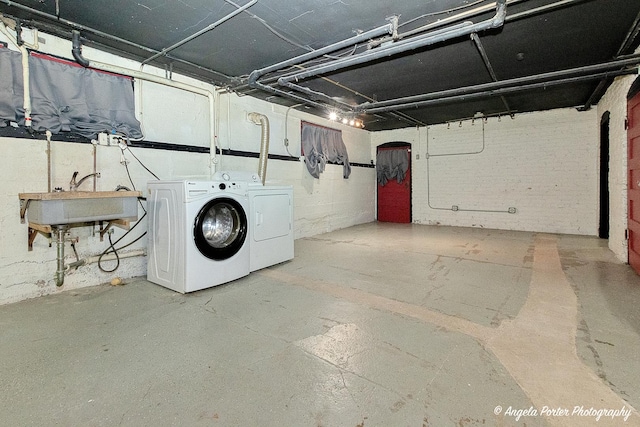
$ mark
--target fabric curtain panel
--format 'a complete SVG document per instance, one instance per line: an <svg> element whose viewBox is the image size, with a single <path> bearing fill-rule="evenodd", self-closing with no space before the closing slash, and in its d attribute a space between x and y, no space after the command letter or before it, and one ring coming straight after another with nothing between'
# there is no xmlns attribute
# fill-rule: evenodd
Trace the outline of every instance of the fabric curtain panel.
<svg viewBox="0 0 640 427"><path fill-rule="evenodd" d="M403 182L409 166L409 161L407 151L402 149L394 149L390 150L380 150L377 154L376 165L377 177L377 181L382 187L390 180L394 179L399 183Z"/></svg>
<svg viewBox="0 0 640 427"><path fill-rule="evenodd" d="M131 78L80 67L73 63L44 55L32 53L29 58L30 87L32 114L32 126L35 131L70 132L89 138L94 138L101 132L122 134L133 139L139 139L143 137L139 121L135 117L133 86ZM0 48L0 72L5 76L5 70L10 70L9 78L0 83L0 120L16 122L20 125L24 125L21 54Z"/></svg>
<svg viewBox="0 0 640 427"><path fill-rule="evenodd" d="M347 179L350 175L351 171L351 167L349 163L347 150L342 138L341 131L316 125L306 122L302 122L301 136L302 148L305 158L305 163L310 174L315 178L319 178L321 173L324 172L327 163L335 163L343 165L343 178Z"/></svg>
<svg viewBox="0 0 640 427"><path fill-rule="evenodd" d="M15 122L24 125L23 90L23 84L21 58L21 53L12 51L7 48L0 48L0 127L6 127L11 122Z"/></svg>

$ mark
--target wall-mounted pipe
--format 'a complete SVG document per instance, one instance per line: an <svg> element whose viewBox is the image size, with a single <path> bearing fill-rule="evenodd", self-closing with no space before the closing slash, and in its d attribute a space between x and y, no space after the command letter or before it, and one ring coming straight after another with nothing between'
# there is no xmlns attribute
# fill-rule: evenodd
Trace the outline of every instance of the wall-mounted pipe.
<svg viewBox="0 0 640 427"><path fill-rule="evenodd" d="M57 254L57 269L55 274L55 278L56 286L60 287L64 284L65 268L64 260L64 256L65 234L67 230L66 226L58 225L54 227L54 231L56 236Z"/></svg>
<svg viewBox="0 0 640 427"><path fill-rule="evenodd" d="M80 32L76 30L72 30L72 55L76 62L85 67L89 67L90 61L86 59L82 56L82 46L80 38Z"/></svg>
<svg viewBox="0 0 640 427"><path fill-rule="evenodd" d="M215 158L216 154L215 139L215 126L214 119L215 103L214 94L212 90L202 88L151 74L122 67L86 59L81 55L80 34L73 33L73 39L74 37L72 53L77 62L84 66L108 72L129 76L138 79L147 81L179 89L204 96L208 98L209 106L210 142L210 155L211 157L210 168L211 177L215 173Z"/></svg>
<svg viewBox="0 0 640 427"><path fill-rule="evenodd" d="M29 59L29 53L26 47L37 48L38 44L37 31L34 29L34 44L30 45L18 41L21 37L20 33L21 29L16 27L16 38L13 37L8 30L4 22L0 20L0 30L16 48L20 51L22 59L23 89L23 103L25 127L30 129L32 125L32 119L31 115L32 111L31 107L30 88Z"/></svg>
<svg viewBox="0 0 640 427"><path fill-rule="evenodd" d="M267 167L269 144L269 121L266 115L253 112L249 113L248 117L252 122L261 126L261 140L259 160L258 173L261 179L263 185L265 184Z"/></svg>
<svg viewBox="0 0 640 427"><path fill-rule="evenodd" d="M82 259L71 263L66 266L66 270L75 269L88 264L96 263L100 261L110 261L118 259L131 258L133 257L146 256L146 251L142 249L136 250L117 255L111 254L105 255L101 257L99 256L93 256Z"/></svg>

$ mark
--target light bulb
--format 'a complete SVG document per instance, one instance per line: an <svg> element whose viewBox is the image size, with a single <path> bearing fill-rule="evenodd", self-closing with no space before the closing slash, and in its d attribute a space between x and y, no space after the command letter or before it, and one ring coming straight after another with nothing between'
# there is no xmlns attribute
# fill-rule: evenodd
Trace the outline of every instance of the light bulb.
<svg viewBox="0 0 640 427"><path fill-rule="evenodd" d="M350 125L353 126L355 125L355 122L352 118L349 122Z"/></svg>
<svg viewBox="0 0 640 427"><path fill-rule="evenodd" d="M337 120L338 117L337 116L336 112L330 112L329 117L329 119L333 121Z"/></svg>
<svg viewBox="0 0 640 427"><path fill-rule="evenodd" d="M347 124L348 123L348 119L344 118L343 117L342 122L343 124Z"/></svg>

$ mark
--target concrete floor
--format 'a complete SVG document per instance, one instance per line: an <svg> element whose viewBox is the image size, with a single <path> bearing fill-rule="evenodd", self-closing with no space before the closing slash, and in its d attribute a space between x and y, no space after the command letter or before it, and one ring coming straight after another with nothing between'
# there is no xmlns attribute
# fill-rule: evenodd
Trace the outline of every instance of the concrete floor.
<svg viewBox="0 0 640 427"><path fill-rule="evenodd" d="M187 295L178 294L139 278L118 287L102 285L0 307L1 425L128 426L453 426L640 425L640 344L640 278L627 266L617 262L604 241L596 238L476 229L371 223L296 241L295 260L263 270L228 284Z"/></svg>

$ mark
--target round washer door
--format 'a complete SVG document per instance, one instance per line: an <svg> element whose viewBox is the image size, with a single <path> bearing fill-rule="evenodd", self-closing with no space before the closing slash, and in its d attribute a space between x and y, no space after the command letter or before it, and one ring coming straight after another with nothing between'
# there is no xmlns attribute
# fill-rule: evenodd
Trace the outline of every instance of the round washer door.
<svg viewBox="0 0 640 427"><path fill-rule="evenodd" d="M212 260L222 260L230 258L241 249L246 239L247 231L247 216L241 204L234 199L222 197L211 200L203 207L195 218L194 227L194 238L196 246L203 255Z"/></svg>

